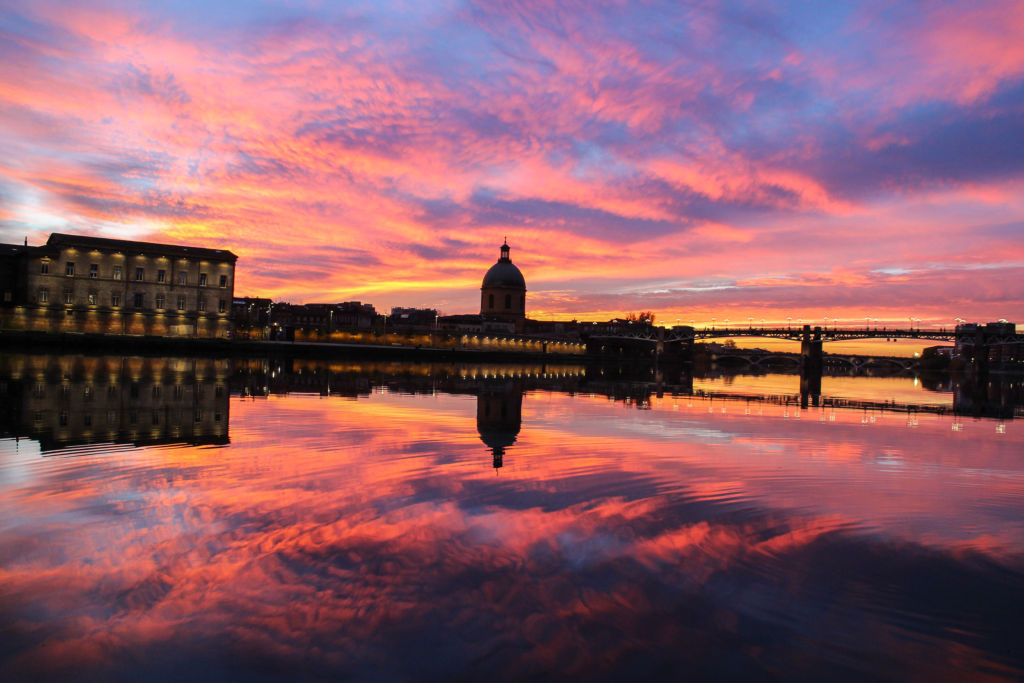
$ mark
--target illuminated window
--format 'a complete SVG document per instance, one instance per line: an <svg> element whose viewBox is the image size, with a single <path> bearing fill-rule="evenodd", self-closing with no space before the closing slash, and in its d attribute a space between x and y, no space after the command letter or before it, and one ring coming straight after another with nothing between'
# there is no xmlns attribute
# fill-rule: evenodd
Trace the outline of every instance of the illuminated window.
<svg viewBox="0 0 1024 683"><path fill-rule="evenodd" d="M97 301L97 294L94 292L89 292L87 296L88 304L94 306L96 305Z"/></svg>
<svg viewBox="0 0 1024 683"><path fill-rule="evenodd" d="M166 270L160 269L157 274L157 282L162 283L166 282Z"/></svg>
<svg viewBox="0 0 1024 683"><path fill-rule="evenodd" d="M118 293L111 293L111 303L112 307L119 307L121 304L121 295Z"/></svg>
<svg viewBox="0 0 1024 683"><path fill-rule="evenodd" d="M40 288L38 294L38 299L40 303L48 303L48 288Z"/></svg>
<svg viewBox="0 0 1024 683"><path fill-rule="evenodd" d="M180 311L184 311L186 306L186 296L178 296L177 301L177 309Z"/></svg>
<svg viewBox="0 0 1024 683"><path fill-rule="evenodd" d="M219 281L219 286L223 288L227 286L228 278L226 275L221 275Z"/></svg>
<svg viewBox="0 0 1024 683"><path fill-rule="evenodd" d="M136 308L142 308L144 304L144 293L135 293L133 299L133 306Z"/></svg>
<svg viewBox="0 0 1024 683"><path fill-rule="evenodd" d="M155 299L156 307L158 309L164 309L165 305L165 296L162 294L158 294Z"/></svg>
<svg viewBox="0 0 1024 683"><path fill-rule="evenodd" d="M48 274L49 270L49 262L47 261L42 261L40 265L40 273L44 274Z"/></svg>
<svg viewBox="0 0 1024 683"><path fill-rule="evenodd" d="M75 272L75 262L67 262L66 265L65 272L66 276L74 276Z"/></svg>
<svg viewBox="0 0 1024 683"><path fill-rule="evenodd" d="M118 280L122 280L122 267L119 265L115 265L113 268L113 279Z"/></svg>
<svg viewBox="0 0 1024 683"><path fill-rule="evenodd" d="M179 272L178 280L180 285L183 285L187 284L187 273L183 272Z"/></svg>
<svg viewBox="0 0 1024 683"><path fill-rule="evenodd" d="M207 284L208 278L206 273L201 273L199 277L199 286L207 286Z"/></svg>
<svg viewBox="0 0 1024 683"><path fill-rule="evenodd" d="M98 264L90 264L89 277L92 278L98 278Z"/></svg>
<svg viewBox="0 0 1024 683"><path fill-rule="evenodd" d="M144 268L138 267L135 270L135 280L140 281L144 280Z"/></svg>

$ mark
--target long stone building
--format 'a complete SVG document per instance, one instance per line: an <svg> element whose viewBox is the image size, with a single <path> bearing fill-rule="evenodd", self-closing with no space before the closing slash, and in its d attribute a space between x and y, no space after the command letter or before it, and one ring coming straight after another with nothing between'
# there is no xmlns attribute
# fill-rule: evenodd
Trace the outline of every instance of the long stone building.
<svg viewBox="0 0 1024 683"><path fill-rule="evenodd" d="M43 246L0 245L0 330L214 338L230 336L236 256L231 251L53 233Z"/></svg>

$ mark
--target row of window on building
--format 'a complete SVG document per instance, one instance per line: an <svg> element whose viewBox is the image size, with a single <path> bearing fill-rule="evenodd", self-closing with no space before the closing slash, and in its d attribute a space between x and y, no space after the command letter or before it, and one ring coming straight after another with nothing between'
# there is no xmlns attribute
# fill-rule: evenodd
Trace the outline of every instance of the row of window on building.
<svg viewBox="0 0 1024 683"><path fill-rule="evenodd" d="M33 390L33 397L37 399L46 398L47 384L37 383ZM173 388L173 398L178 399L184 399L186 385L178 384L166 385ZM87 385L82 388L82 399L90 402L96 395L93 385ZM121 388L117 383L107 384L107 397L112 398L120 396ZM65 400L72 397L72 387L68 384L61 384L59 393ZM131 398L140 398L140 384L134 382L129 385L129 394ZM154 384L151 388L152 398L157 399L162 397L164 390L160 384ZM194 388L195 397L203 398L206 392L202 384L189 385ZM214 396L221 399L225 394L225 385L217 384L214 389Z"/></svg>
<svg viewBox="0 0 1024 683"><path fill-rule="evenodd" d="M123 417L118 411L107 411L107 426L115 426L121 424ZM58 414L58 423L60 427L69 427L69 411L61 410ZM180 411L171 416L167 423L174 426L180 426L184 423L182 414ZM93 413L86 412L81 415L83 427L93 427ZM138 411L132 410L127 413L127 422L131 425L136 425L139 421ZM46 411L35 411L33 415L33 421L39 425L46 420ZM161 424L160 411L153 410L151 414L151 424L155 426ZM198 409L192 412L194 422L199 423L203 421L204 415L203 411ZM213 415L214 422L222 422L222 413L216 411Z"/></svg>
<svg viewBox="0 0 1024 683"><path fill-rule="evenodd" d="M146 308L146 293L134 293L132 297L132 308ZM112 291L109 295L109 306L116 308L122 306L122 293ZM163 294L156 294L155 299L155 308L161 310L167 310L167 297ZM63 289L63 304L68 305L75 305L74 291L70 289ZM38 303L43 304L50 302L50 293L48 288L39 288L38 293ZM86 304L90 306L99 305L100 296L98 292L88 292L86 296ZM187 304L187 297L179 294L176 298L177 310L185 312ZM197 303L197 310L201 312L208 312L208 301L206 297L199 297ZM227 301L223 299L218 299L218 313L225 313L227 309Z"/></svg>
<svg viewBox="0 0 1024 683"><path fill-rule="evenodd" d="M110 279L121 280L123 275L122 265L113 265ZM76 275L76 262L65 262L65 275L70 277ZM158 268L156 275L156 283L167 283L167 270ZM136 266L134 274L134 281L145 281L145 268ZM178 285L188 285L188 273L180 270L177 274ZM99 278L99 264L89 264L89 278ZM198 285L204 287L209 285L208 273L200 273ZM228 287L228 275L219 275L219 287L224 288ZM44 274L49 274L49 261L41 261L40 272Z"/></svg>

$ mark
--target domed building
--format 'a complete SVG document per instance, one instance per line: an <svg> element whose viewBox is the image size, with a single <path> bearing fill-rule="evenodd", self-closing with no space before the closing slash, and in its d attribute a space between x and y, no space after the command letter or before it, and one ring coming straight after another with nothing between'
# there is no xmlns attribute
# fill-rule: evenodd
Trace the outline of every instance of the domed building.
<svg viewBox="0 0 1024 683"><path fill-rule="evenodd" d="M526 289L525 280L520 270L510 260L510 248L506 241L500 248L500 258L485 274L481 289L481 317L485 320L490 320L514 323L517 329L521 328L525 317L525 299Z"/></svg>

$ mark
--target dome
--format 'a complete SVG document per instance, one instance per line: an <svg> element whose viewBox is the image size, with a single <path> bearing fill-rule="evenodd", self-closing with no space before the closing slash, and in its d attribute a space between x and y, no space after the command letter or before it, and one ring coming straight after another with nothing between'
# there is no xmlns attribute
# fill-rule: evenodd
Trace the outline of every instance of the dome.
<svg viewBox="0 0 1024 683"><path fill-rule="evenodd" d="M504 287L521 289L525 290L525 280L520 270L510 261L502 260L493 265L486 273L483 280L482 288L499 287Z"/></svg>

